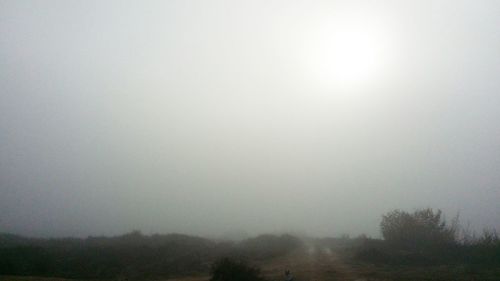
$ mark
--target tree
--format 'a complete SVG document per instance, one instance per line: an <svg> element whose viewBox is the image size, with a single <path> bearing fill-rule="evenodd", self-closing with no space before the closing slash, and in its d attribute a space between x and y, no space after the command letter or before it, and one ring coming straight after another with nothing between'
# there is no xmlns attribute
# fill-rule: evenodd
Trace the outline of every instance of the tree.
<svg viewBox="0 0 500 281"><path fill-rule="evenodd" d="M456 238L458 218L454 219L451 225L447 225L446 221L442 217L442 210L435 211L430 208L417 210L412 213L399 210L394 210L383 216L380 226L383 237L387 242L395 246L409 250L418 250L435 249L451 245L456 243Z"/></svg>

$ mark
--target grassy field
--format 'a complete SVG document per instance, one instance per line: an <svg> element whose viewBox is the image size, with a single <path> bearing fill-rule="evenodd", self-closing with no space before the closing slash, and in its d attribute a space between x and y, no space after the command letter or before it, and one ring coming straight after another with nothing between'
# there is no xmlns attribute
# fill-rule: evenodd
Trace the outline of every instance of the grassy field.
<svg viewBox="0 0 500 281"><path fill-rule="evenodd" d="M298 249L286 255L270 259L251 262L251 264L260 268L263 276L268 280L273 281L283 280L283 272L287 269L291 270L297 281L449 281L500 281L500 267L491 267L467 265L426 265L428 266L374 264L346 258L329 248L311 246ZM68 279L52 277L16 276L0 276L0 281L60 281L105 280L141 280L141 278L126 279ZM194 276L166 279L144 278L144 280L173 281L208 281L210 278L207 271Z"/></svg>
<svg viewBox="0 0 500 281"><path fill-rule="evenodd" d="M46 277L26 276L0 276L0 281L89 281L93 279L69 279L50 277ZM208 281L210 277L207 276L203 277L187 277L171 279L165 279L161 281Z"/></svg>
<svg viewBox="0 0 500 281"><path fill-rule="evenodd" d="M493 268L458 265L401 266L387 265L378 265L341 258L334 250L327 248L310 247L304 250L298 251L284 257L276 259L268 263L260 264L264 274L269 280L282 280L282 274L285 268L292 270L297 281L383 281L414 281L418 280L427 281L440 281L457 280L459 281L500 280L500 268Z"/></svg>
<svg viewBox="0 0 500 281"><path fill-rule="evenodd" d="M452 266L404 266L374 265L374 264L344 260L338 256L335 252L327 248L317 248L311 247L295 251L285 256L266 261L252 263L261 268L263 274L269 281L277 281L283 279L283 273L285 269L290 269L298 281L418 281L473 281L488 281L500 280L500 268L488 268L458 265ZM0 276L0 281L75 281L78 279L47 278L37 277ZM210 276L198 276L169 279L161 279L172 281L208 281Z"/></svg>

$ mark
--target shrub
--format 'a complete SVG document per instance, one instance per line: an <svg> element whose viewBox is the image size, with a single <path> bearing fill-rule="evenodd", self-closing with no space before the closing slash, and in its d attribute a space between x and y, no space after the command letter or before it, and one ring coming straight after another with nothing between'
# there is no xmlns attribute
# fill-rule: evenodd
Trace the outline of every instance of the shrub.
<svg viewBox="0 0 500 281"><path fill-rule="evenodd" d="M392 211L383 216L380 226L383 237L387 242L399 248L410 250L421 250L436 249L452 245L456 243L456 239L458 219L455 219L451 225L447 225L446 221L442 218L442 214L441 210L435 211L432 209L429 208L418 210L412 213L399 210Z"/></svg>
<svg viewBox="0 0 500 281"><path fill-rule="evenodd" d="M239 260L234 260L227 258L223 258L214 263L211 270L211 277L210 281L236 281L234 280L243 281L265 281L265 279L260 276L260 271L258 268L250 266L243 261Z"/></svg>
<svg viewBox="0 0 500 281"><path fill-rule="evenodd" d="M492 246L499 245L500 243L500 239L495 229L484 229L483 232L483 234L477 242L477 244L487 246Z"/></svg>
<svg viewBox="0 0 500 281"><path fill-rule="evenodd" d="M301 241L297 238L290 235L285 234L280 236L272 235L262 235L242 241L240 245L243 252L246 256L252 259L264 259L271 258L284 255L301 246Z"/></svg>

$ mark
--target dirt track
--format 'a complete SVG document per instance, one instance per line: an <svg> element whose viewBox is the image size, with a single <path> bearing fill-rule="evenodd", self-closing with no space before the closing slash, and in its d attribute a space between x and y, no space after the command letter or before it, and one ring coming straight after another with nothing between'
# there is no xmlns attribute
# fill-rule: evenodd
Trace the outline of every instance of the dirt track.
<svg viewBox="0 0 500 281"><path fill-rule="evenodd" d="M355 270L346 265L337 257L335 253L328 248L319 248L312 246L295 251L286 256L277 258L273 260L264 262L258 264L262 271L263 275L271 281L280 281L284 279L284 270L289 269L295 277L295 281L361 281L366 279L360 278L355 274ZM174 281L204 281L209 279L207 278L193 278L177 279Z"/></svg>
<svg viewBox="0 0 500 281"><path fill-rule="evenodd" d="M353 269L346 265L337 257L335 253L328 248L319 248L312 246L297 251L287 256L276 259L268 263L264 263L260 265L264 275L273 281L283 280L283 273L285 269L289 269L294 276L296 281L331 281L329 280L344 281L365 280L358 277Z"/></svg>

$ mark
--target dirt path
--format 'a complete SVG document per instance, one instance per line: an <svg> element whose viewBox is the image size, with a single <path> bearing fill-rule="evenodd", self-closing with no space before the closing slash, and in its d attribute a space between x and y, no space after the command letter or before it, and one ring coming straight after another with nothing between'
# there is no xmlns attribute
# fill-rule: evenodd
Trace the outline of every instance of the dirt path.
<svg viewBox="0 0 500 281"><path fill-rule="evenodd" d="M361 278L356 274L356 270L347 265L329 248L321 248L312 245L295 251L285 256L257 264L261 269L264 276L271 281L280 281L284 279L284 270L289 269L295 277L295 281L365 281L366 279ZM191 278L173 279L170 281L206 281L210 277L200 277L196 278Z"/></svg>
<svg viewBox="0 0 500 281"><path fill-rule="evenodd" d="M365 280L358 277L354 269L343 263L331 249L327 248L319 248L312 245L292 253L287 256L279 258L267 263L260 264L264 275L273 281L283 280L283 274L285 269L289 269L295 277L296 281L348 281Z"/></svg>

